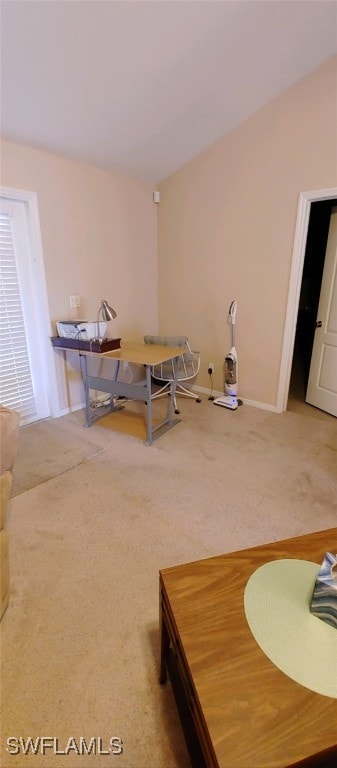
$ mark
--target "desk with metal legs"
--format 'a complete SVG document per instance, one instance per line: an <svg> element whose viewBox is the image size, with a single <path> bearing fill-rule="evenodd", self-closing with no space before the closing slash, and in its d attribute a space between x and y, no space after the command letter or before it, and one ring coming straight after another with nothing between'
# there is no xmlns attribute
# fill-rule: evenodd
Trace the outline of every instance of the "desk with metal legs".
<svg viewBox="0 0 337 768"><path fill-rule="evenodd" d="M154 440L180 421L174 418L174 397L177 381L172 382L171 394L168 398L166 417L158 424L153 423L151 392L151 370L152 366L181 355L181 348L139 343L124 342L120 349L102 353L80 350L76 349L76 342L73 348L58 346L57 349L74 352L80 356L85 397L86 423L87 428L95 421L108 413L124 408L123 404L114 400L115 396L144 402L146 405L147 445L151 445ZM89 370L88 361L91 357L114 360L118 363L125 362L145 366L145 379L134 383L118 381L119 364L114 379L92 375ZM99 408L94 413L90 403L90 390L95 390L105 392L113 396L110 406Z"/></svg>

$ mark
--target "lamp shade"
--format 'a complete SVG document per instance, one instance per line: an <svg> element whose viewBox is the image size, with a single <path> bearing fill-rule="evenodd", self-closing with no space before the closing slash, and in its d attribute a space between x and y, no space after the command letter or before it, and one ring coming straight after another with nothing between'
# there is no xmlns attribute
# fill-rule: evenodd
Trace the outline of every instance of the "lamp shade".
<svg viewBox="0 0 337 768"><path fill-rule="evenodd" d="M108 321L112 320L116 318L117 314L113 308L109 305L107 301L103 299L101 303L100 311L102 316L103 321Z"/></svg>
<svg viewBox="0 0 337 768"><path fill-rule="evenodd" d="M99 324L100 316L102 317L103 321L107 322L116 318L117 314L113 308L109 305L107 301L103 299L99 308L97 315L97 334L96 341L102 344L103 339L100 334L100 329Z"/></svg>

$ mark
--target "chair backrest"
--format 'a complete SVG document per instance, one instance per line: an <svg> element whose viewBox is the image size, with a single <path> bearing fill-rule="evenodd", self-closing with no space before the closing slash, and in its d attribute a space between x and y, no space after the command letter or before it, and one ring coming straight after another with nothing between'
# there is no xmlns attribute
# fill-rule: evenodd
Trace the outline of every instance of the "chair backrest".
<svg viewBox="0 0 337 768"><path fill-rule="evenodd" d="M144 342L150 344L155 344L176 347L182 347L185 362L189 362L192 361L193 357L188 340L187 336L166 336L144 335Z"/></svg>
<svg viewBox="0 0 337 768"><path fill-rule="evenodd" d="M156 379L163 381L173 381L178 368L177 380L180 381L191 379L198 373L200 362L200 354L192 351L187 336L164 336L144 335L144 343L176 347L181 347L183 353L178 357L159 364L152 367L152 376Z"/></svg>

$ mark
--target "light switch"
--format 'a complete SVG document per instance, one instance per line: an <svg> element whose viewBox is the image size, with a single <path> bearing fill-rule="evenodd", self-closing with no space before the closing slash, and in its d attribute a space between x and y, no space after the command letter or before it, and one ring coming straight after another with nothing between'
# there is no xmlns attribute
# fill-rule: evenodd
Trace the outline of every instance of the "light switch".
<svg viewBox="0 0 337 768"><path fill-rule="evenodd" d="M79 295L69 296L70 303L70 307L72 308L76 308L80 306L80 297Z"/></svg>

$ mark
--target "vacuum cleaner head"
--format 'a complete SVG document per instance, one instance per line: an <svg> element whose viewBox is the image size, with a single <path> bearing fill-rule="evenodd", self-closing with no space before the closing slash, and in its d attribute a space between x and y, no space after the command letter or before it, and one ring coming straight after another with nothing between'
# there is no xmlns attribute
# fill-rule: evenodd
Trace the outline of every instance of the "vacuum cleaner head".
<svg viewBox="0 0 337 768"><path fill-rule="evenodd" d="M239 404L236 396L227 396L225 395L215 399L213 402L216 406L217 405L233 410L237 409Z"/></svg>

